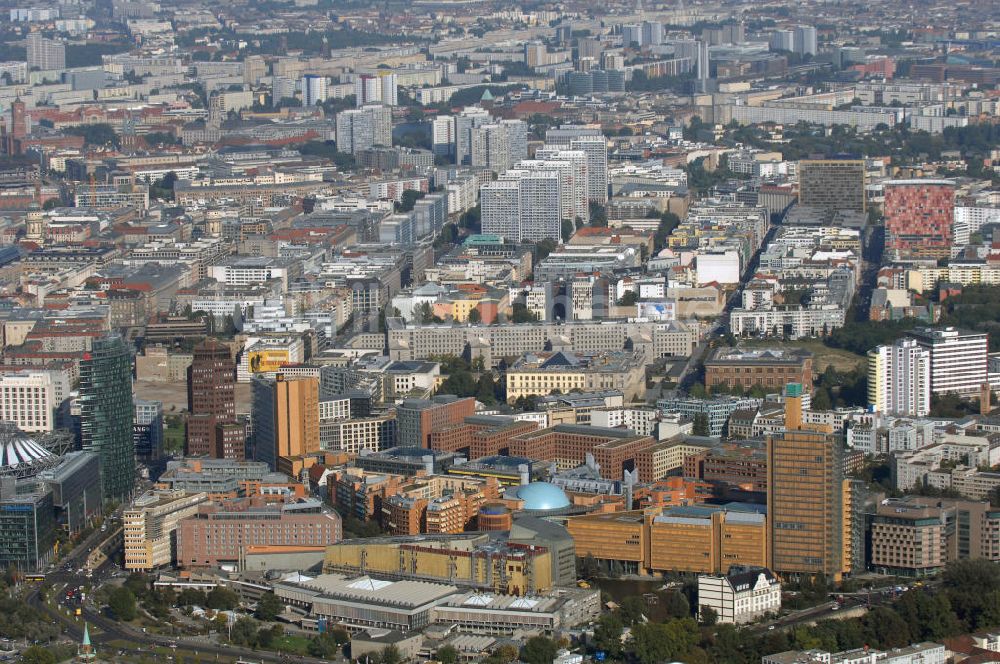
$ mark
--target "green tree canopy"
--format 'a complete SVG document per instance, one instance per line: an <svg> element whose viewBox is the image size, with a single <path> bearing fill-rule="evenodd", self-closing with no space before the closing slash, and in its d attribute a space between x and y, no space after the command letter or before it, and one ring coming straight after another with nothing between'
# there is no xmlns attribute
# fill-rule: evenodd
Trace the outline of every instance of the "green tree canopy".
<svg viewBox="0 0 1000 664"><path fill-rule="evenodd" d="M127 622L135 619L137 615L136 598L132 591L125 586L121 586L111 591L108 601L108 606L111 613L118 620Z"/></svg>
<svg viewBox="0 0 1000 664"><path fill-rule="evenodd" d="M262 595L257 604L255 612L255 616L258 620L267 621L274 621L284 610L284 605L278 597L272 592L267 592Z"/></svg>
<svg viewBox="0 0 1000 664"><path fill-rule="evenodd" d="M694 419L692 431L692 435L699 436L707 436L711 435L710 422L706 413L697 413Z"/></svg>
<svg viewBox="0 0 1000 664"><path fill-rule="evenodd" d="M550 638L543 636L533 636L522 647L520 653L521 660L527 664L551 664L557 656L558 650L558 644Z"/></svg>
<svg viewBox="0 0 1000 664"><path fill-rule="evenodd" d="M38 645L32 645L26 649L21 653L20 662L23 664L56 664L57 660L55 654L45 647Z"/></svg>
<svg viewBox="0 0 1000 664"><path fill-rule="evenodd" d="M258 641L258 625L256 621L249 617L245 616L240 618L232 625L230 638L233 644L255 647Z"/></svg>
<svg viewBox="0 0 1000 664"><path fill-rule="evenodd" d="M449 644L437 649L436 655L436 659L443 664L457 664L459 657L459 653L455 647Z"/></svg>
<svg viewBox="0 0 1000 664"><path fill-rule="evenodd" d="M239 596L233 591L220 585L210 590L206 598L206 607L215 610L231 610L235 608L239 605Z"/></svg>
<svg viewBox="0 0 1000 664"><path fill-rule="evenodd" d="M399 211L404 212L412 211L416 202L426 196L426 193L418 190L408 189L401 194L401 201L398 205Z"/></svg>
<svg viewBox="0 0 1000 664"><path fill-rule="evenodd" d="M97 123L64 128L64 133L83 137L86 146L104 147L108 146L116 148L120 147L120 140L114 129L110 124L104 123Z"/></svg>

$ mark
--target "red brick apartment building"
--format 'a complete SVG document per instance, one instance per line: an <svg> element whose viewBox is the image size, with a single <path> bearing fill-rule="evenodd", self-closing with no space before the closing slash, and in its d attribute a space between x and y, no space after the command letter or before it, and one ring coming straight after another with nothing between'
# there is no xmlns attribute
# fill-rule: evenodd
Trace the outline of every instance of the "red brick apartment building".
<svg viewBox="0 0 1000 664"><path fill-rule="evenodd" d="M336 543L342 539L341 518L334 512L314 512L300 513L287 509L295 505L259 505L247 500L219 505L206 505L195 515L179 522L177 533L177 564L181 567L214 567L228 563L240 563L248 546L323 546Z"/></svg>
<svg viewBox="0 0 1000 664"><path fill-rule="evenodd" d="M513 418L497 416L472 416L465 418L462 423L448 426L432 432L430 438L430 448L435 451L464 453L469 459L473 459L509 453L510 442L514 437L537 430L537 423L517 420Z"/></svg>
<svg viewBox="0 0 1000 664"><path fill-rule="evenodd" d="M756 386L773 391L779 390L789 383L798 383L811 392L813 381L813 354L803 349L763 349L743 350L736 348L717 348L705 363L705 384L709 389L723 386L748 390Z"/></svg>
<svg viewBox="0 0 1000 664"><path fill-rule="evenodd" d="M652 437L635 435L630 430L564 424L524 434L510 440L510 455L543 461L553 461L563 468L573 468L585 462L587 453L591 453L600 468L602 477L609 479L621 479L623 470L635 469L641 451L656 443Z"/></svg>

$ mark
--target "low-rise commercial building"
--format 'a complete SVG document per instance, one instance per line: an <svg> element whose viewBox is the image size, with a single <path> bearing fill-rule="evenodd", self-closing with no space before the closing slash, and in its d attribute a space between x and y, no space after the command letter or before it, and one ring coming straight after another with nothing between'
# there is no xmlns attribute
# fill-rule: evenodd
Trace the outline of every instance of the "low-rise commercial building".
<svg viewBox="0 0 1000 664"><path fill-rule="evenodd" d="M458 588L453 585L406 580L393 581L367 576L353 577L337 574L324 574L314 578L304 578L298 582L282 581L274 584L274 593L283 603L303 610L314 620L324 620L329 625L341 624L352 630L371 627L394 629L402 631L421 630L434 622L433 609L458 592Z"/></svg>
<svg viewBox="0 0 1000 664"><path fill-rule="evenodd" d="M519 597L468 592L450 597L436 607L433 612L435 623L454 625L463 631L479 634L510 634L518 632L550 633L596 619L601 613L599 590L560 589L543 596Z"/></svg>

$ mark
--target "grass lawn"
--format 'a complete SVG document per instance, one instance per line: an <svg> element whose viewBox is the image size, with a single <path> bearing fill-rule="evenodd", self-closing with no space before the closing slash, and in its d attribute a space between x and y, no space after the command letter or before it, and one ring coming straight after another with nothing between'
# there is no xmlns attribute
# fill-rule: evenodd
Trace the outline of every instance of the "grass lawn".
<svg viewBox="0 0 1000 664"><path fill-rule="evenodd" d="M184 449L185 433L185 429L183 417L179 415L167 415L164 419L164 448L168 451L180 451Z"/></svg>
<svg viewBox="0 0 1000 664"><path fill-rule="evenodd" d="M837 371L849 371L856 368L864 369L866 361L865 357L846 350L827 347L818 339L806 339L794 341L770 340L754 340L740 340L738 345L747 348L801 348L814 353L813 371L815 375L823 372L828 365L833 365Z"/></svg>
<svg viewBox="0 0 1000 664"><path fill-rule="evenodd" d="M272 641L270 650L299 655L308 655L308 647L310 640L304 636L290 634L286 634Z"/></svg>

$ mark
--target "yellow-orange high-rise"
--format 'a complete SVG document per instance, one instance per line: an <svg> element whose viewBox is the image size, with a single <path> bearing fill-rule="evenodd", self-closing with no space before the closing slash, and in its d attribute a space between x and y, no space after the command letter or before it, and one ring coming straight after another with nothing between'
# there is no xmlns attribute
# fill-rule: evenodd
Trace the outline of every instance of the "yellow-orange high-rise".
<svg viewBox="0 0 1000 664"><path fill-rule="evenodd" d="M844 438L831 432L828 427L807 427L802 422L802 385L789 384L786 389L785 410L785 431L767 437L768 470L767 502L768 508L768 566L779 574L802 575L825 575L838 581L850 568L850 543L844 540L850 537L851 502L848 483L844 476Z"/></svg>

